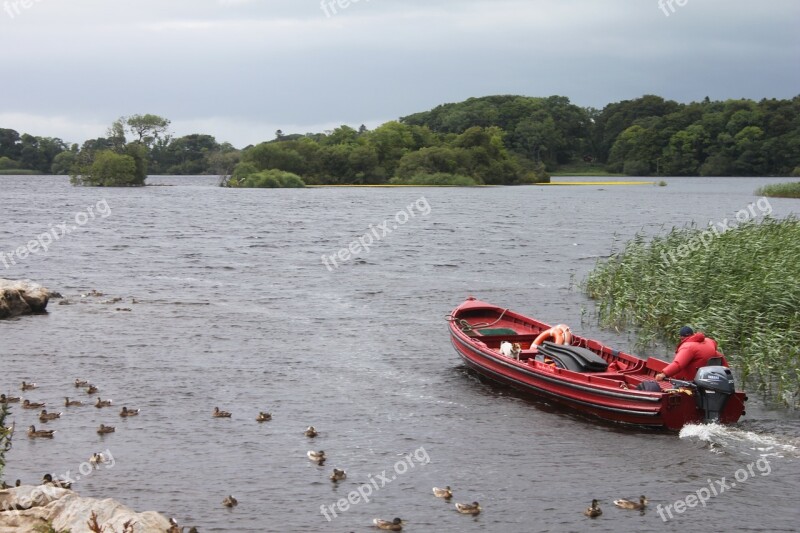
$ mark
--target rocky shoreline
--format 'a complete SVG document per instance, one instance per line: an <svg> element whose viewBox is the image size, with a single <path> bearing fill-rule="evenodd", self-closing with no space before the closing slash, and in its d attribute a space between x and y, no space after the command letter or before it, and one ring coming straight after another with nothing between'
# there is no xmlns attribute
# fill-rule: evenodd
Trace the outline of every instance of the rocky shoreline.
<svg viewBox="0 0 800 533"><path fill-rule="evenodd" d="M174 531L173 526L167 518L156 512L148 512L138 513L112 499L103 499L85 498L70 490L50 485L29 486L25 485L0 491L0 533L31 533L45 531L51 526L56 532L68 530L74 533L93 531L89 526L93 512L96 517L96 521L105 533L142 532L161 532Z"/></svg>
<svg viewBox="0 0 800 533"><path fill-rule="evenodd" d="M0 319L12 318L12 317L45 312L49 300L54 294L42 286L29 280L10 280L0 278Z"/></svg>

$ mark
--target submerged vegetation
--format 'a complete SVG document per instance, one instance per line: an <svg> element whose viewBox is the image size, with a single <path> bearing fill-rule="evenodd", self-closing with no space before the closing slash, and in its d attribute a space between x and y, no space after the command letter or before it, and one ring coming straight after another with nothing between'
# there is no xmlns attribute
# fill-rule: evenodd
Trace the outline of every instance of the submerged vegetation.
<svg viewBox="0 0 800 533"><path fill-rule="evenodd" d="M790 198L800 198L800 182L791 182L789 183L775 184L763 186L757 190L755 194L759 196Z"/></svg>
<svg viewBox="0 0 800 533"><path fill-rule="evenodd" d="M798 399L795 395L800 383L800 235L800 220L792 217L783 220L767 219L760 223L749 222L708 239L709 231L694 227L674 228L669 234L646 241L641 235L628 242L622 251L596 266L583 284L589 296L597 300L598 316L602 325L615 327L636 326L643 342L666 339L676 343L679 327L688 324L716 339L720 348L745 379L752 378L768 392L778 392L787 403L795 403Z"/></svg>

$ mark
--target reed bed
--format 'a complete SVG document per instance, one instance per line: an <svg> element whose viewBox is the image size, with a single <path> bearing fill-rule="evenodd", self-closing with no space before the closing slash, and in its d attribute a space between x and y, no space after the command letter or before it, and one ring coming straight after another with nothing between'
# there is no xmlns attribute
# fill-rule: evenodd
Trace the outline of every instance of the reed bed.
<svg viewBox="0 0 800 533"><path fill-rule="evenodd" d="M718 234L692 226L674 229L666 235L647 240L640 234L627 243L622 251L599 263L582 284L589 296L597 300L598 320L606 327L636 326L640 341L647 343L660 340L676 343L678 328L688 324L717 340L720 348L744 380L756 382L760 388L792 405L797 405L800 370L800 221L795 217L779 220L767 218L760 223L751 222Z"/></svg>
<svg viewBox="0 0 800 533"><path fill-rule="evenodd" d="M800 182L788 182L790 183L773 184L764 186L758 189L755 194L758 196L777 197L786 198L800 198Z"/></svg>

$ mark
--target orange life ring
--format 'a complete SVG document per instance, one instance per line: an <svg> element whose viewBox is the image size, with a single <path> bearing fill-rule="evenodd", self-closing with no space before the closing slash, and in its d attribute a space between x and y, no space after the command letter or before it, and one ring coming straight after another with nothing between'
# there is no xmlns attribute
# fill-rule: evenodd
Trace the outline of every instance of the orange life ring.
<svg viewBox="0 0 800 533"><path fill-rule="evenodd" d="M533 342L531 348L541 345L545 340L553 339L551 340L556 344L565 345L570 345L573 338L570 328L565 324L559 324L551 328L540 333Z"/></svg>
<svg viewBox="0 0 800 533"><path fill-rule="evenodd" d="M553 327L540 333L533 342L532 346L539 346L546 340L552 338L554 343L559 344L563 344L564 340L564 334L562 330L557 327Z"/></svg>
<svg viewBox="0 0 800 533"><path fill-rule="evenodd" d="M568 325L564 324L559 324L554 327L559 329L563 332L564 340L562 344L570 345L573 337L570 329Z"/></svg>

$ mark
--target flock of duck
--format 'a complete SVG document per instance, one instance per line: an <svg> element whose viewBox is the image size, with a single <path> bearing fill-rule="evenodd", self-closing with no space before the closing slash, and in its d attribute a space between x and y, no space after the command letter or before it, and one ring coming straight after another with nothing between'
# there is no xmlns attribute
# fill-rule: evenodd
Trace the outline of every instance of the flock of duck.
<svg viewBox="0 0 800 533"><path fill-rule="evenodd" d="M32 410L40 410L38 417L39 421L44 424L60 419L63 413L47 411L45 402L33 402L29 400L3 393L0 397L0 404L10 404L19 403L23 409ZM28 439L52 439L57 430L39 429L34 425L29 425L27 432ZM70 488L72 483L57 478L53 478L51 474L45 474L41 484L50 484L64 488ZM74 383L75 388L84 388L87 394L91 395L99 393L99 388L85 380L76 379ZM138 416L140 409L130 409L124 405L118 415L123 418ZM94 466L107 461L101 453L95 452L89 459L89 463ZM111 407L113 402L109 399L104 400L98 397L92 405L99 409ZM101 423L96 432L102 435L116 432L115 426L106 425ZM65 397L64 404L66 408L88 405L81 401ZM35 390L39 388L37 384L23 381L20 388L24 392ZM16 421L11 426L1 429L8 434L14 434ZM20 480L16 481L16 486L20 486ZM4 488L11 488L4 483Z"/></svg>
<svg viewBox="0 0 800 533"><path fill-rule="evenodd" d="M61 418L62 412L48 412L45 408L46 402L33 402L28 399L24 399L2 393L0 397L0 404L21 403L21 408L29 410L41 410L38 417L40 422L45 423L51 422ZM56 430L37 429L35 425L30 425L27 432L27 436L32 439L43 438L53 438ZM76 379L73 385L77 388L85 388L86 393L90 395L99 393L99 388L85 380ZM124 405L118 415L124 418L139 415L140 409L129 409ZM108 399L104 400L98 396L93 405L98 409L112 407L112 400ZM65 397L64 406L68 408L84 406L84 402ZM96 432L101 435L115 432L115 428L101 423ZM39 389L37 384L23 381L20 388L24 392ZM5 429L12 434L14 430L15 423L10 427Z"/></svg>
<svg viewBox="0 0 800 533"><path fill-rule="evenodd" d="M373 519L373 525L382 530L401 531L405 521L397 516L392 520L386 520L379 518ZM482 511L479 502L472 503L455 503L455 507L458 512L463 514L476 515ZM323 466L327 459L325 450L309 450L306 454L307 458L319 466ZM328 477L332 483L338 483L347 479L347 472L343 469L334 468ZM444 488L433 487L433 492L435 496L449 501L453 497L452 489L448 486ZM215 407L212 413L212 418L232 418L232 413ZM222 502L223 506L230 508L238 506L238 500L230 494ZM267 412L259 412L256 418L256 422L266 422L272 420L272 414ZM314 426L309 426L304 432L305 436L312 439L317 437L319 433Z"/></svg>
<svg viewBox="0 0 800 533"><path fill-rule="evenodd" d="M40 409L39 422L46 423L59 419L63 413L46 411L44 402L35 402L0 393L0 404L21 403L23 409ZM373 523L379 529L393 531L401 531L405 521L398 517L391 520L374 518ZM648 502L643 494L638 502L624 499L613 500L614 505L623 509L638 510L643 512ZM478 502L454 504L456 509L461 514L478 515L482 509ZM53 438L56 430L42 430L30 425L27 434L30 439L43 438ZM307 458L322 467L327 459L324 451L308 450ZM433 487L433 495L449 502L454 495L449 485L444 488ZM99 393L99 388L85 380L76 379L73 386L84 389L90 395ZM585 517L595 518L603 515L596 498L591 504L584 512ZM71 484L62 480L55 479L49 474L45 474L41 484L51 484L65 488L70 488ZM331 482L338 483L347 479L346 470L334 468L329 476ZM123 406L118 415L123 418L137 416L141 410ZM232 418L232 413L215 407L212 413L212 418ZM272 413L261 411L254 419L260 423L272 421ZM232 508L238 505L238 501L233 495L229 495L222 502L223 507ZM104 400L98 396L93 405L97 408L112 407L112 400ZM94 466L105 461L105 457L99 453L94 453L88 461ZM79 407L85 405L83 402L65 397L64 407ZM101 435L115 432L115 426L100 425L96 432ZM312 439L320 435L314 426L309 426L304 432L305 436ZM22 381L21 391L30 391L39 388L36 384ZM14 424L10 427L2 429L8 433L14 433ZM16 486L20 486L20 480L16 480ZM9 488L5 483L3 488Z"/></svg>

